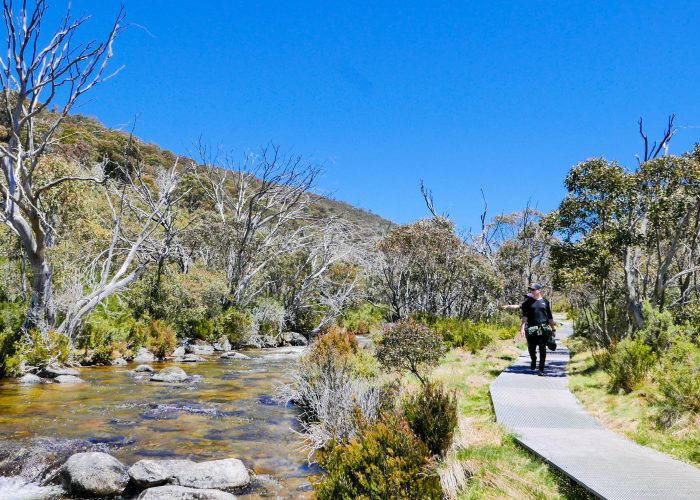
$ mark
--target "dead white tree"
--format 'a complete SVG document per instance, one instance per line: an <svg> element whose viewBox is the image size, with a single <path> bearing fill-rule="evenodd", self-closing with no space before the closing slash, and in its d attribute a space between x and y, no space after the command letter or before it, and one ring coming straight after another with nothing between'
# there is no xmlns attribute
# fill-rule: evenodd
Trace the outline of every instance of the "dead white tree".
<svg viewBox="0 0 700 500"><path fill-rule="evenodd" d="M200 169L199 178L202 186L216 208L222 228L221 232L224 258L232 301L243 306L248 305L261 289L253 283L277 257L289 250L290 241L294 241L304 222L309 219L308 208L312 203L310 192L320 172L319 166L305 162L301 156L290 156L283 154L277 146L263 148L259 155L246 155L242 163L236 164L225 155L217 154L213 155L204 147L200 145L200 154L204 167Z"/></svg>
<svg viewBox="0 0 700 500"><path fill-rule="evenodd" d="M38 185L34 173L42 158L61 140L59 128L79 97L110 76L105 74L107 64L112 55L112 45L119 32L124 13L120 11L111 27L102 41L79 42L78 33L89 17L74 19L67 13L56 31L47 37L42 31L47 5L44 0L18 2L17 6L10 0L4 0L3 5L3 17L6 30L6 51L0 55L0 74L2 118L8 129L9 139L0 144L0 221L10 227L20 240L31 270L31 300L25 326L45 331L55 325L56 317L52 290L53 272L49 249L51 227L49 215L42 203L42 194L67 182L98 182L101 180L90 176L70 176L58 177ZM40 41L48 38L48 43L42 47Z"/></svg>
<svg viewBox="0 0 700 500"><path fill-rule="evenodd" d="M159 263L178 254L179 248L174 244L175 216L178 204L187 193L176 190L182 174L176 161L170 170L160 170L155 178L154 187L144 180L142 167L137 167L132 174L124 169L121 176L125 179L107 181L105 187L105 198L110 210L111 239L102 251L92 258L77 281L76 296L67 302L64 319L58 330L73 338L91 312L106 298L126 288L138 278L148 266Z"/></svg>

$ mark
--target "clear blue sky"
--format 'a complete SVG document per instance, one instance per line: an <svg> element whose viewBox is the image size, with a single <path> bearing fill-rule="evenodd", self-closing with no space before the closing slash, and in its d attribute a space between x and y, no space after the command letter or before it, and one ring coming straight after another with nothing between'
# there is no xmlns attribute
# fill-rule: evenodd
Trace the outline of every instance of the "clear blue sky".
<svg viewBox="0 0 700 500"><path fill-rule="evenodd" d="M401 223L427 215L417 185L422 177L433 190L439 210L448 212L462 228L477 226L482 205L480 187L486 192L492 214L520 209L530 197L541 209L553 209L564 194L562 180L570 166L589 157L602 155L632 165L641 149L636 120L643 115L651 135L658 136L669 113L676 113L681 129L672 144L672 152L684 152L700 139L700 30L700 2L515 2L276 2L124 0L129 22L143 27L132 26L116 41L114 65L127 65L119 75L95 91L79 109L112 127L127 127L138 114L136 135L182 154L199 138L241 152L271 141L327 165L318 189ZM91 30L105 26L117 11L120 2L73 0L73 12L95 14ZM52 0L52 9L59 12L65 3Z"/></svg>

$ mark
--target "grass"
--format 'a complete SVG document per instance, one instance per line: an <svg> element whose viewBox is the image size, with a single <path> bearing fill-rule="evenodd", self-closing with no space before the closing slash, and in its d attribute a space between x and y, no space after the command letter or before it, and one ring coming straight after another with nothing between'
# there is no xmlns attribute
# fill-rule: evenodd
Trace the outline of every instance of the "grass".
<svg viewBox="0 0 700 500"><path fill-rule="evenodd" d="M578 499L591 498L589 494L517 444L514 438L500 425L496 423L489 392L489 384L499 373L516 359L523 346L511 340L497 342L474 354L458 349L452 350L435 371L433 377L442 381L457 394L459 406L459 432L455 439L453 451L447 458L445 468L449 469L466 470L468 478L456 497L462 499L507 498L530 499Z"/></svg>
<svg viewBox="0 0 700 500"><path fill-rule="evenodd" d="M569 384L572 391L587 411L603 422L606 427L613 431L625 436L642 445L648 446L700 468L700 427L692 420L682 421L669 428L663 428L657 425L657 415L658 409L655 403L659 399L657 386L650 380L631 393L612 393L608 390L609 378L607 374L595 365L592 355L588 350L574 353L569 368Z"/></svg>

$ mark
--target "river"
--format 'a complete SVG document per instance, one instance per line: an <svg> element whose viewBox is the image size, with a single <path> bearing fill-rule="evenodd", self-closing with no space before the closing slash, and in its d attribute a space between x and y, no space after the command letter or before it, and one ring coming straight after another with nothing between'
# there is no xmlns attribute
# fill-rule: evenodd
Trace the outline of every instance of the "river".
<svg viewBox="0 0 700 500"><path fill-rule="evenodd" d="M298 438L293 431L297 426L298 409L277 405L272 399L276 386L287 380L287 372L299 354L298 348L245 352L252 358L248 360L210 358L207 362L178 364L191 376L191 381L180 384L162 384L150 381L148 376L137 376L131 371L136 365L82 368L80 376L88 383L72 385L52 384L20 385L12 380L0 380L0 434L4 444L21 445L24 449L73 447L94 448L109 452L128 466L143 458L186 458L197 461L225 458L238 458L257 474L269 477L268 486L277 496L297 498L307 495L310 488L308 477L319 472L315 467L309 467ZM19 478L0 480L0 499L27 493L36 485L22 485ZM34 481L37 468L28 463L17 474ZM156 370L172 363L152 363ZM256 498L258 493L252 492L242 498ZM40 459L27 457L28 461Z"/></svg>

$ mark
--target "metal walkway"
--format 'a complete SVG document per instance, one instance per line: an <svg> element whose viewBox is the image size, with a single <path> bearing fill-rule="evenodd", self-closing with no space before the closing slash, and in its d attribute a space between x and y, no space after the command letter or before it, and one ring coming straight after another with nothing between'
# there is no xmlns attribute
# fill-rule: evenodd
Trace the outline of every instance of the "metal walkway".
<svg viewBox="0 0 700 500"><path fill-rule="evenodd" d="M569 349L558 347L555 352L548 351L546 377L540 377L530 370L530 357L525 353L490 385L490 390L497 420L511 430L519 443L601 498L638 500L643 499L700 500L700 470L649 448L641 446L604 428L598 420L587 414L569 390L566 376L569 359ZM566 324L556 333L559 339L571 335L571 324Z"/></svg>

